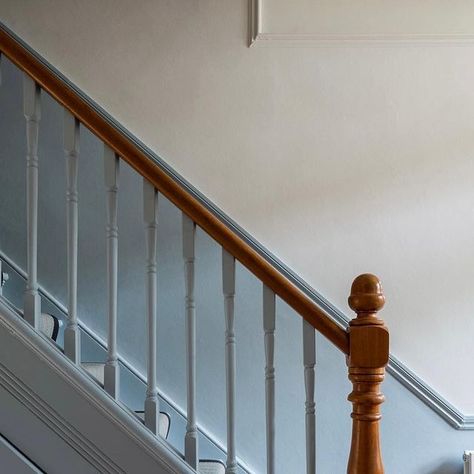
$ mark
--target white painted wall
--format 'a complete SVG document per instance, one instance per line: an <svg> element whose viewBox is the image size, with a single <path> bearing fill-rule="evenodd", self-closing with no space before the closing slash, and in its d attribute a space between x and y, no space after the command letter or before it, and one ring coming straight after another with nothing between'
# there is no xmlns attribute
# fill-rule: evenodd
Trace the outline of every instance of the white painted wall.
<svg viewBox="0 0 474 474"><path fill-rule="evenodd" d="M474 323L473 183L474 175L473 147L474 91L473 45L379 45L297 48L247 48L247 1L114 1L0 0L1 19L149 146L162 155L179 172L319 291L344 310L351 280L358 272L371 271L382 276L388 300L384 315L392 331L392 352L459 408L474 413L473 382L462 370L474 357L472 338Z"/></svg>

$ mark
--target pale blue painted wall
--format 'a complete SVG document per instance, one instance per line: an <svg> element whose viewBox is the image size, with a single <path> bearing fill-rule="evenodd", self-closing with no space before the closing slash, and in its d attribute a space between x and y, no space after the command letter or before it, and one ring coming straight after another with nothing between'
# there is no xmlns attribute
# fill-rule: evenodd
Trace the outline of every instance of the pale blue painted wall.
<svg viewBox="0 0 474 474"><path fill-rule="evenodd" d="M383 447L387 474L460 474L462 470L462 451L474 447L474 432L455 431L391 377L387 377L384 389L388 402L383 407ZM220 276L220 248L202 233L198 231L197 248L198 385L198 421L219 439L225 440L224 329ZM261 326L261 285L244 269L239 266L237 276L236 325L238 352L238 454L257 472L264 472L264 431L263 338ZM66 298L65 231L65 168L62 147L62 110L45 94L40 137L40 179L39 278L42 285L63 302ZM179 405L185 407L185 380L183 294L184 288L180 243L180 213L165 199L160 201L159 254L159 319L158 378L160 388ZM79 316L99 334L105 337L105 247L104 228L105 210L100 143L87 132L82 137L79 187L80 201ZM141 180L128 166L122 166L120 209L120 280L119 349L135 367L143 371L145 366L144 267L144 241L141 205ZM3 85L0 89L0 249L21 266L25 267L25 215L24 124L21 101L21 74L4 60ZM302 473L304 456L303 389L301 343L301 321L287 306L279 302L277 324L277 391L278 473ZM350 408L346 398L349 392L344 357L318 336L317 408L318 424L318 464L320 473L341 473L345 470L350 434Z"/></svg>

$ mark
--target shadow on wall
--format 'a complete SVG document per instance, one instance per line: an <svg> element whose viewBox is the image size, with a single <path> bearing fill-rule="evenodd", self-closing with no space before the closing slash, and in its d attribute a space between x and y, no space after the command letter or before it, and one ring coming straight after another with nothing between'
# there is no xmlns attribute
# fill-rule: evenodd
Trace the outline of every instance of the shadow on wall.
<svg viewBox="0 0 474 474"><path fill-rule="evenodd" d="M464 470L462 466L460 466L459 462L456 462L452 461L450 462L446 462L442 463L439 467L429 471L428 470L428 474L463 474Z"/></svg>

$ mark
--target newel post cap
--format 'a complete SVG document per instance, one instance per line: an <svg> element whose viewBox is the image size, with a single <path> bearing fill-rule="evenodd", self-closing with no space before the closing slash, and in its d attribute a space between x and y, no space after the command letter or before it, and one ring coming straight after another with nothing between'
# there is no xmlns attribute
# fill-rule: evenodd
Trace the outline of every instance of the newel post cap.
<svg viewBox="0 0 474 474"><path fill-rule="evenodd" d="M348 299L349 307L358 314L376 313L384 307L385 299L381 283L378 277L372 274L362 274L354 279L351 289L351 293Z"/></svg>
<svg viewBox="0 0 474 474"><path fill-rule="evenodd" d="M349 324L350 346L350 352L348 361L349 367L359 369L367 369L382 370L388 362L389 354L389 332L382 319L378 317L377 313L384 306L385 300L381 283L378 277L372 274L362 274L357 277L352 284L351 291L348 301L351 308L357 313L357 317L351 320Z"/></svg>

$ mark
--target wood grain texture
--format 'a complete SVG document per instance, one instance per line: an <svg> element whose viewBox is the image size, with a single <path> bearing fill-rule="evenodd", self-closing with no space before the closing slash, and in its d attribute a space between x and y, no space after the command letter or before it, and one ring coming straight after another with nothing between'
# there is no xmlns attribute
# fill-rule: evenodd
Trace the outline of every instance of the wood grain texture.
<svg viewBox="0 0 474 474"><path fill-rule="evenodd" d="M377 312L383 307L385 299L380 281L375 275L365 274L356 278L353 283L349 300L349 305L357 314L357 318L351 321L349 330L350 340L350 351L348 359L349 377L353 385L353 390L347 399L353 404L352 418L353 422L351 448L348 465L348 474L384 474L381 451L379 427L381 417L380 406L385 400L380 390L389 356L389 333L382 320L377 316Z"/></svg>
<svg viewBox="0 0 474 474"><path fill-rule="evenodd" d="M349 353L349 340L346 332L309 298L254 249L163 170L132 142L97 112L82 98L4 30L0 27L0 51L30 76L45 90L76 117L85 126L118 154L140 174L149 181L168 199L186 214L198 225L307 321L345 353Z"/></svg>

